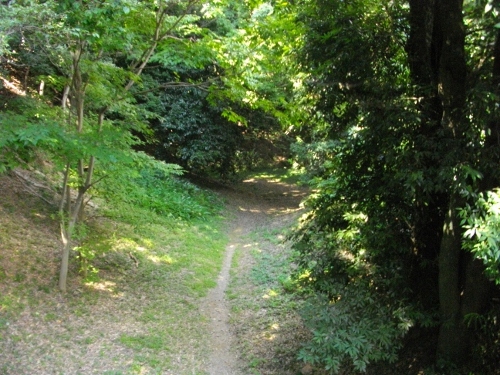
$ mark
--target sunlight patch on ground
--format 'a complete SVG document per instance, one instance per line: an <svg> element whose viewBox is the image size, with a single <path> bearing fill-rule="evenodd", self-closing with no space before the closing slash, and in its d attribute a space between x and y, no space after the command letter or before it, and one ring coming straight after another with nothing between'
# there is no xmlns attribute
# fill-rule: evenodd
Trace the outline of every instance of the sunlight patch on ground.
<svg viewBox="0 0 500 375"><path fill-rule="evenodd" d="M158 255L148 255L147 258L148 259L154 263L157 264L163 263L169 265L174 263L174 259L168 255L156 256Z"/></svg>
<svg viewBox="0 0 500 375"><path fill-rule="evenodd" d="M263 340L268 341L273 341L277 338L277 334L266 331L264 332L262 332L261 335L260 335Z"/></svg>
<svg viewBox="0 0 500 375"><path fill-rule="evenodd" d="M277 292L273 290L269 290L268 293L267 293L261 298L266 299L270 299L279 295L278 294Z"/></svg>
<svg viewBox="0 0 500 375"><path fill-rule="evenodd" d="M300 207L298 208L287 208L279 207L281 208L276 208L267 210L266 213L269 214L270 214L286 215L303 210L304 209Z"/></svg>
<svg viewBox="0 0 500 375"><path fill-rule="evenodd" d="M260 213L263 211L259 209L247 209L240 206L239 209L239 210L243 212Z"/></svg>
<svg viewBox="0 0 500 375"><path fill-rule="evenodd" d="M112 248L117 251L132 250L136 250L141 251L145 250L145 248L140 246L133 240L128 238L122 238L116 239L113 241Z"/></svg>
<svg viewBox="0 0 500 375"><path fill-rule="evenodd" d="M117 283L113 282L104 280L103 281L95 282L90 282L86 283L86 285L95 290L102 291L110 292L114 292Z"/></svg>

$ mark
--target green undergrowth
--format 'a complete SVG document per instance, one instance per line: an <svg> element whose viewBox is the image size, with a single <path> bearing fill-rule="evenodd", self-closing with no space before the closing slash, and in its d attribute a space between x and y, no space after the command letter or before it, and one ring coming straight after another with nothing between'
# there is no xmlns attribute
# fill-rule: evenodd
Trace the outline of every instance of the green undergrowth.
<svg viewBox="0 0 500 375"><path fill-rule="evenodd" d="M225 244L227 240L221 226L222 221L220 217L215 216L209 219L186 222L156 217L152 217L150 223L132 226L125 223L120 223L111 237L102 239L104 246L109 250L103 252L98 261L112 266L115 261L118 270L121 266L126 274L133 276L134 282L129 286L135 288L144 284L149 288L156 287L164 287L167 281L169 289L174 285L183 285L187 294L191 296L204 296L209 288L215 286L215 277L219 270L222 259ZM172 275L181 273L181 278L178 274L175 279L171 281ZM127 255L129 259L119 259Z"/></svg>
<svg viewBox="0 0 500 375"><path fill-rule="evenodd" d="M279 226L274 228L275 224L269 222L249 235L245 245L237 248L233 260L231 282L226 295L230 301L231 309L232 324L238 327L237 331L242 332L238 338L241 348L241 352L246 363L248 373L259 375L284 374L297 374L301 366L296 357L302 333L302 327L297 312L301 303L297 293L297 285L290 278L290 261L291 251L284 239L289 228Z"/></svg>
<svg viewBox="0 0 500 375"><path fill-rule="evenodd" d="M111 269L121 269L118 279L124 280L121 289L118 285L114 294L129 293L141 299L141 305L133 315L144 329L140 332L122 333L119 338L119 344L134 352L133 360L127 371L134 373L164 373L168 370L184 373L186 369L177 368L180 356L182 362L191 361L190 366L197 367L205 352L207 336L204 330L205 322L198 309L200 298L206 295L207 291L216 285L216 276L220 269L227 239L223 230L222 203L216 196L189 183L175 178L166 179L142 174L138 183L142 196L137 195L128 202L124 200L107 208L106 215L114 219L114 233L102 236L103 243L108 249L96 258L96 263L108 265ZM98 278L97 285L105 280L104 274ZM185 347L191 347L192 353L185 353ZM98 240L93 247L100 245Z"/></svg>
<svg viewBox="0 0 500 375"><path fill-rule="evenodd" d="M223 202L219 197L177 177L163 175L153 170L144 170L125 181L108 179L107 184L94 192L93 203L88 211L86 223L78 229L76 246L71 258L69 292L63 295L57 289L59 247L56 218L32 204L18 205L13 201L0 203L3 215L0 233L0 373L10 374L35 373L180 374L202 374L209 341L206 319L199 310L201 298L216 284L216 277L220 270L227 240L224 229ZM45 243L42 238L51 238L53 242ZM22 215L24 222L16 223Z"/></svg>
<svg viewBox="0 0 500 375"><path fill-rule="evenodd" d="M277 228L275 229L263 228L257 232L254 232L251 237L254 239L254 246L251 251L252 256L254 260L254 264L249 273L250 280L261 297L261 301L265 308L275 309L276 315L284 314L287 315L290 309L295 309L299 300L296 293L298 292L297 285L290 277L290 262L291 252L284 241L288 228Z"/></svg>

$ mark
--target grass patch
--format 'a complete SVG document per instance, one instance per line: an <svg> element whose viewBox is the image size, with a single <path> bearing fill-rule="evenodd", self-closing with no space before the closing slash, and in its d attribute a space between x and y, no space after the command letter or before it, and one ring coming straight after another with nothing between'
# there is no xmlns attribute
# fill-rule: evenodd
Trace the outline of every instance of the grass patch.
<svg viewBox="0 0 500 375"><path fill-rule="evenodd" d="M259 292L262 300L260 305L267 309L271 308L276 309L278 314L287 314L289 310L295 310L298 304L299 298L295 296L296 289L295 285L290 276L290 263L288 258L289 254L284 252L276 253L258 250L252 253L255 260L255 265L251 270L249 276Z"/></svg>
<svg viewBox="0 0 500 375"><path fill-rule="evenodd" d="M133 349L149 349L157 351L160 350L168 350L167 344L164 336L152 333L148 335L131 336L123 333L120 337L120 342L126 346Z"/></svg>
<svg viewBox="0 0 500 375"><path fill-rule="evenodd" d="M248 236L248 240L243 242L253 244L250 248L242 246L235 251L231 281L227 295L232 310L231 321L239 333L240 351L243 355L249 374L271 375L273 374L294 375L300 372L302 364L295 359L305 332L297 311L300 305L300 300L295 293L296 287L289 277L291 251L284 241L284 235L287 230L287 225L277 217L268 217L267 221Z"/></svg>
<svg viewBox="0 0 500 375"><path fill-rule="evenodd" d="M222 203L218 197L176 178L170 179L156 175L147 177L143 172L137 190L126 200L120 191L112 196L105 191L96 193L97 207L89 214L84 236L77 245L87 252L87 270L93 277L84 277L77 254L72 253L69 276L68 294L61 294L57 289L60 246L57 222L51 219L52 208L41 205L37 198L17 193L14 185L2 190L13 193L0 203L0 361L0 372L10 375L21 373L55 373L158 374L167 373L184 374L203 373L209 340L206 320L200 316L199 301L215 283L222 261L227 240L221 215ZM11 184L6 176L0 182Z"/></svg>

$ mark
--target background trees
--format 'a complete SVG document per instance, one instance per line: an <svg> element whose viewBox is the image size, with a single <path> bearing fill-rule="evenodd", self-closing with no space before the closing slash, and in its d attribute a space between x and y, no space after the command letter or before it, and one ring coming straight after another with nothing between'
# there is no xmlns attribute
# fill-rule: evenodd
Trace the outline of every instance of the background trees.
<svg viewBox="0 0 500 375"><path fill-rule="evenodd" d="M276 136L277 121L266 117L259 106L242 103L246 96L257 97L250 82L225 72L239 69L234 58L243 51L229 51L227 46L251 12L246 7L230 6L224 3L205 3L195 0L180 1L112 1L96 2L78 1L10 2L2 6L2 66L6 75L4 81L24 95L4 100L2 114L2 169L11 168L37 150L45 149L63 174L60 206L61 236L64 247L59 287L65 291L69 256L74 236L84 219L84 208L89 198L89 191L112 173L127 174L126 168L144 162L144 158L133 150L147 149L151 154L197 172L214 172L226 177L238 168L255 166L259 152L255 146L258 141ZM164 164L164 173L179 173L179 167ZM249 78L255 73L244 71ZM227 94L233 88L237 95ZM143 146L150 141L156 146Z"/></svg>
<svg viewBox="0 0 500 375"><path fill-rule="evenodd" d="M190 51L188 55L161 54L155 61L161 62L162 66L152 66L148 71L148 82L154 86L155 82L165 80L169 82L178 80L195 84L149 93L144 106L156 114L157 119L152 122L159 144L155 145L153 153L159 158L175 162L196 173L207 173L225 178L234 177L235 172L262 166L280 157L287 157L290 140L282 131L282 127L278 119L282 119L289 85L288 76L281 70L282 50L286 48L284 35L275 35L269 30L281 28L285 23L275 14L281 8L265 2L255 2L236 4L229 2L218 2L203 5L204 16L198 23L205 28L205 33L197 48Z"/></svg>
<svg viewBox="0 0 500 375"><path fill-rule="evenodd" d="M43 58L47 69L37 73L40 83L39 96L44 96L45 81L47 81L46 91L51 91L50 99L53 103L59 100L62 109L58 117L46 116L48 121L57 123L60 127L59 133L72 138L73 148L64 141L63 148L54 148L56 159L65 166L60 206L61 236L64 247L62 257L59 285L61 290L65 291L69 256L73 238L78 225L83 219L88 190L95 184L94 177L96 166L100 163L102 180L113 163L134 160L130 148L136 141L130 132L144 129L141 117L131 105L133 100L129 93L130 89L139 78L151 58L169 47L168 40L172 38L177 40L193 32L192 25L197 16L191 14L196 1L188 1L176 3L134 2L63 2L24 3L7 5L3 10L17 19L19 24L9 29L18 50L13 49L8 63L21 61L28 73L32 69L41 69L32 62ZM73 188L77 192L74 200L71 192Z"/></svg>
<svg viewBox="0 0 500 375"><path fill-rule="evenodd" d="M59 287L65 291L70 249L73 245L73 237L83 219L84 207L88 198L88 191L100 180L117 170L116 164L132 163L139 157L132 152L131 147L138 142L131 132L142 132L146 127L144 120L148 114L134 106L134 100L129 92L154 54L169 47L167 40L171 38L180 39L193 32L190 27L197 17L191 14L196 1L188 1L175 4L148 2L70 2L17 3L1 7L5 14L14 17L18 24L8 25L7 33L12 51L6 53L5 67L20 65L25 70L26 80L34 79L41 83L37 99L33 95L27 82L27 100L34 109L32 113L23 113L23 107L10 102L4 106L8 111L4 119L11 135L10 144L19 145L18 125L10 119L15 112L19 118L31 120L31 116L40 119L34 124L38 129L25 129L25 138L34 145L39 146L38 141L51 141L54 159L64 171L60 208L61 236L64 247L62 257ZM55 124L56 135L51 134L36 138L29 136L47 124ZM44 101L51 104L60 103L60 112L44 110ZM74 188L76 195L71 195ZM37 64L41 60L45 64Z"/></svg>

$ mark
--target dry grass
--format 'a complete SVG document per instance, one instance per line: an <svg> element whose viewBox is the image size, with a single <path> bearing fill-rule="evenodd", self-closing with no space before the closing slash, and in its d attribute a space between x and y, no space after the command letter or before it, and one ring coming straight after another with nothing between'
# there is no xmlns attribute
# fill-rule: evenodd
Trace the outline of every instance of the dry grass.
<svg viewBox="0 0 500 375"><path fill-rule="evenodd" d="M76 260L72 259L69 292L64 295L56 290L61 245L58 236L58 223L52 219L55 209L27 191L22 183L12 176L2 176L0 183L0 374L10 375L63 374L203 374L208 343L207 320L201 313L198 304L200 298L213 283L226 240L216 227L206 228L202 225L173 224L168 228L155 224L143 229L95 218L93 226L100 229L92 236L93 245L107 250L94 261L99 270L99 281L86 283L78 273ZM202 259L207 250L211 253L203 263ZM199 260L200 264L194 263L190 256Z"/></svg>

